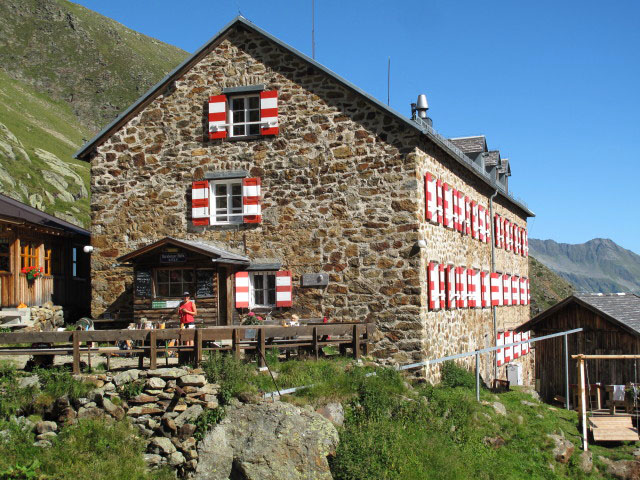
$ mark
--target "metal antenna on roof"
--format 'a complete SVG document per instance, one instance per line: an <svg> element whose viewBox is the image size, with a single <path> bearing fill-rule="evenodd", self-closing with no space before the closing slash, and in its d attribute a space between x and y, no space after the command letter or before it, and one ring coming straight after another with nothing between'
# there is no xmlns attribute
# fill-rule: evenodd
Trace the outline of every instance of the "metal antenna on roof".
<svg viewBox="0 0 640 480"><path fill-rule="evenodd" d="M312 57L315 61L315 0L312 0L312 30L311 34L312 44Z"/></svg>
<svg viewBox="0 0 640 480"><path fill-rule="evenodd" d="M388 58L388 86L387 104L389 107L390 103L390 55Z"/></svg>

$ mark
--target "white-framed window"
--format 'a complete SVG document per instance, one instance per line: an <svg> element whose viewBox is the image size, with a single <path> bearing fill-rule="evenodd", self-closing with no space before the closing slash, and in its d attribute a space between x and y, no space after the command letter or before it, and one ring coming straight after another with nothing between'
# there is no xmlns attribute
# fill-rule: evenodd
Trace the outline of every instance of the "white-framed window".
<svg viewBox="0 0 640 480"><path fill-rule="evenodd" d="M263 271L261 272L250 272L250 292L251 308L262 307L276 307L276 271Z"/></svg>
<svg viewBox="0 0 640 480"><path fill-rule="evenodd" d="M260 135L260 98L259 94L246 95L229 97L229 112L230 136L235 137Z"/></svg>
<svg viewBox="0 0 640 480"><path fill-rule="evenodd" d="M210 193L211 205L210 209L211 215L211 224L234 224L243 222L242 179L232 179L230 180L224 180L210 181Z"/></svg>

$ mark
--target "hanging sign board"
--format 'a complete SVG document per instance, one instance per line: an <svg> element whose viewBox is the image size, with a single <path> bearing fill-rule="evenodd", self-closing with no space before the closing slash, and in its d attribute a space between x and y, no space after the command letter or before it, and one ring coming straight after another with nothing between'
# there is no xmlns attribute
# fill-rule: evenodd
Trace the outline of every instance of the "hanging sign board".
<svg viewBox="0 0 640 480"><path fill-rule="evenodd" d="M186 253L182 252L162 252L160 255L160 263L165 264L171 264L182 263L186 262Z"/></svg>
<svg viewBox="0 0 640 480"><path fill-rule="evenodd" d="M156 300L152 301L152 309L164 309L175 308L179 307L180 303L180 300L170 301L165 301Z"/></svg>

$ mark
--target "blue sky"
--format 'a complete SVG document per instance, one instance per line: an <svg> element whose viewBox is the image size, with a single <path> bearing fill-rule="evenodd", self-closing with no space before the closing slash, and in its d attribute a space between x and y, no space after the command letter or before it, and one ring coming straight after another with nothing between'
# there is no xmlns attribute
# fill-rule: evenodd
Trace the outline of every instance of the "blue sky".
<svg viewBox="0 0 640 480"><path fill-rule="evenodd" d="M421 93L427 93L435 129L447 137L485 134L491 149L497 149L512 162L511 192L522 198L538 216L529 222L530 237L577 244L596 237L608 238L640 254L640 203L638 199L640 148L640 2L628 0L608 2L586 0L522 2L506 1L351 1L315 0L316 60L384 102L387 97L387 58L391 57L391 107L409 116L409 105ZM249 20L304 53L311 55L311 0L289 1L220 0L211 2L152 0L84 0L76 1L137 31L193 52L240 12Z"/></svg>

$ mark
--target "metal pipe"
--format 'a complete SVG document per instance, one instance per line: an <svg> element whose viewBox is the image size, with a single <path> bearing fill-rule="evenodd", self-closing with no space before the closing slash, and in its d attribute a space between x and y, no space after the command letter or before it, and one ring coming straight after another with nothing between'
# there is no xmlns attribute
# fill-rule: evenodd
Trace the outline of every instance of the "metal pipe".
<svg viewBox="0 0 640 480"><path fill-rule="evenodd" d="M493 208L493 200L498 194L497 188L489 200L489 208L490 212L489 216L489 220L491 224L490 228L492 233L491 238L491 267L490 272L495 274L495 234L496 236ZM497 306L492 306L493 334L494 341L497 345ZM497 358L494 358L494 379L497 379L498 375L498 371ZM490 294L490 287L489 292Z"/></svg>
<svg viewBox="0 0 640 480"><path fill-rule="evenodd" d="M565 334L563 337L564 343L564 362L565 384L565 397L566 409L570 411L570 406L569 399L570 395L569 388L569 364L568 341L568 335Z"/></svg>

